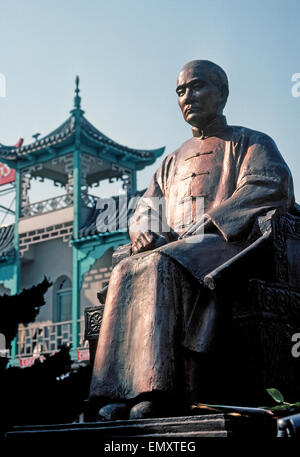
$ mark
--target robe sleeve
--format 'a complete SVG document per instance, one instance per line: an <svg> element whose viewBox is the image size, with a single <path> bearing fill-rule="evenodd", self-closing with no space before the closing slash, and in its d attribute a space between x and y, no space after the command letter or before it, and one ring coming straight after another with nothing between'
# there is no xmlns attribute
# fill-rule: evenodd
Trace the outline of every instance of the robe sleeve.
<svg viewBox="0 0 300 457"><path fill-rule="evenodd" d="M268 136L261 133L257 135L249 141L248 147L239 167L235 191L230 197L220 202L220 204L212 209L208 214L214 224L222 234L227 241L234 241L246 236L251 229L255 220L259 215L263 214L272 209L280 209L284 211L288 211L294 203L294 194L292 177L288 167L277 148L273 140ZM240 151L240 156L244 152Z"/></svg>
<svg viewBox="0 0 300 457"><path fill-rule="evenodd" d="M137 237L139 233L146 232L150 230L164 236L170 241L172 237L170 228L167 224L165 214L165 197L168 190L168 182L170 174L170 168L172 167L175 155L171 154L165 158L160 168L155 173L147 190L140 199L134 214L130 220L129 225L129 232L132 242Z"/></svg>

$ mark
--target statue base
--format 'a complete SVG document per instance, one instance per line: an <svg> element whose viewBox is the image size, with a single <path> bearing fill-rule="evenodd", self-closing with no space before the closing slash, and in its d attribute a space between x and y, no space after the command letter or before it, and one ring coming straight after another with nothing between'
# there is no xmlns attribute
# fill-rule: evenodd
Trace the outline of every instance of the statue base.
<svg viewBox="0 0 300 457"><path fill-rule="evenodd" d="M100 440L113 438L124 439L132 438L157 439L205 438L244 437L259 437L269 438L276 437L277 433L277 421L271 417L249 416L243 416L236 414L217 414L163 418L115 421L94 422L51 425L25 426L16 426L7 432L6 437L7 440L31 440L29 439L48 440L54 438L73 440L77 438L81 439L90 438Z"/></svg>

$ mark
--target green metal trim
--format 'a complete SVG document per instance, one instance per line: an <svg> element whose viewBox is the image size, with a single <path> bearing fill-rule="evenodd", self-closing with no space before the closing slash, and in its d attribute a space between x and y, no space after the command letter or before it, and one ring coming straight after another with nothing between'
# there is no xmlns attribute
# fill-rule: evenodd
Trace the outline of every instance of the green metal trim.
<svg viewBox="0 0 300 457"><path fill-rule="evenodd" d="M14 291L15 287L15 271L16 265L15 267L15 262L11 262L13 263L7 264L7 263L0 265L0 283L3 283L4 287L8 288L11 292Z"/></svg>
<svg viewBox="0 0 300 457"><path fill-rule="evenodd" d="M165 147L149 151L153 156L149 158L139 158L129 151L119 150L116 146L108 145L103 145L87 136L84 132L80 131L82 137L89 143L83 146L82 150L91 155L109 162L117 164L123 167L137 170L141 170L148 166L153 164L165 151ZM19 157L18 160L11 160L1 156L1 161L7 164L11 169L21 170L37 164L44 163L50 161L54 158L60 157L74 151L74 148L76 144L76 131L74 137L68 137L66 141L70 142L70 139L74 141L69 145L59 144L54 147L45 147L37 152L31 152L27 155Z"/></svg>
<svg viewBox="0 0 300 457"><path fill-rule="evenodd" d="M90 154L109 162L115 163L121 166L138 170L145 168L145 166L152 165L156 160L159 157L164 153L165 147L147 151L151 153L153 157L147 158L141 158L130 152L122 149L118 149L118 147L113 145L107 144L102 148L100 143L96 140L88 136L85 132L81 131L81 135L83 139L87 140L89 144L93 145L97 153L93 152L93 148L91 148Z"/></svg>
<svg viewBox="0 0 300 457"><path fill-rule="evenodd" d="M136 193L137 191L137 175L136 170L132 170L132 189L131 189L133 193Z"/></svg>
<svg viewBox="0 0 300 457"><path fill-rule="evenodd" d="M62 312L62 297L67 296L72 296L72 289L68 289L70 290L62 290L56 291L55 298L55 306L56 304L55 312L55 316L56 322L61 322L63 321L62 316L61 318ZM70 320L70 318L66 319L63 319L66 321Z"/></svg>
<svg viewBox="0 0 300 457"><path fill-rule="evenodd" d="M38 156L34 156L31 160L29 160L25 163L19 163L18 169L22 170L34 165L48 162L54 159L62 156L67 154L63 151L63 149L59 150L59 148L47 148L44 153ZM74 147L73 145L73 149L74 151Z"/></svg>
<svg viewBox="0 0 300 457"><path fill-rule="evenodd" d="M76 244L78 245L79 244L89 241L100 239L103 234L98 234L96 235L91 235L76 239L72 240L70 240L70 243L71 245Z"/></svg>
<svg viewBox="0 0 300 457"><path fill-rule="evenodd" d="M50 148L46 148L44 153L38 156L32 153L24 159L22 157L17 159L19 161L8 160L1 157L1 162L5 163L11 168L16 170L16 171L25 169L32 166L40 163L44 163L50 161L55 158L62 156L66 154L63 150L59 151L59 149ZM74 145L72 149L74 151Z"/></svg>
<svg viewBox="0 0 300 457"><path fill-rule="evenodd" d="M22 193L21 195L22 187L22 174L20 170L16 170L16 177L15 181L16 191L15 221L14 234L14 238L15 260L13 266L14 271L13 278L9 281L11 293L13 295L20 293L20 268L19 245L19 222L21 211ZM16 359L17 347L17 337L15 337L11 344L11 351L10 366L16 366L18 363Z"/></svg>
<svg viewBox="0 0 300 457"><path fill-rule="evenodd" d="M75 149L73 155L73 234L75 238L79 238L79 233L81 218L81 162L80 135L80 130L79 119L81 114L79 110L74 110L75 120ZM80 276L79 271L78 250L75 244L73 247L73 270L72 293L72 348L70 354L73 360L76 360L77 356L78 338L78 320L80 313Z"/></svg>
<svg viewBox="0 0 300 457"><path fill-rule="evenodd" d="M117 249L121 245L125 244L129 242L129 236L127 233L123 233L123 236L116 239L107 241L103 243L103 239L97 242L86 244L88 245L83 246L78 249L79 272L80 280L80 289L82 286L83 278L84 274L88 272L97 259L101 258L105 253L108 249L112 248Z"/></svg>
<svg viewBox="0 0 300 457"><path fill-rule="evenodd" d="M74 238L79 238L79 233L81 218L80 219L81 213L81 206L80 201L81 203L81 164L80 151L75 150L74 155L73 178L74 182L73 193L73 205L74 209L73 230L73 234Z"/></svg>
<svg viewBox="0 0 300 457"><path fill-rule="evenodd" d="M78 320L80 316L80 277L79 272L78 251L76 247L77 246L73 246L73 273L72 296L72 348L70 353L72 360L76 361L77 357L78 337Z"/></svg>
<svg viewBox="0 0 300 457"><path fill-rule="evenodd" d="M119 230L112 232L100 233L79 238L70 240L70 244L72 245L77 244L75 245L80 245L80 244L96 240L102 240L108 238L113 237L114 241L119 236L123 237L126 232L124 231L124 232ZM108 241L101 241L105 243Z"/></svg>
<svg viewBox="0 0 300 457"><path fill-rule="evenodd" d="M19 164L14 160L6 159L5 157L1 157L1 163L5 163L7 165L12 169L17 169Z"/></svg>
<svg viewBox="0 0 300 457"><path fill-rule="evenodd" d="M19 245L19 222L21 214L22 196L22 172L18 170L16 172L16 178L15 182L16 190L16 197L15 216L14 239L14 247L16 255L15 258L15 289L12 293L16 294L20 292L20 268Z"/></svg>

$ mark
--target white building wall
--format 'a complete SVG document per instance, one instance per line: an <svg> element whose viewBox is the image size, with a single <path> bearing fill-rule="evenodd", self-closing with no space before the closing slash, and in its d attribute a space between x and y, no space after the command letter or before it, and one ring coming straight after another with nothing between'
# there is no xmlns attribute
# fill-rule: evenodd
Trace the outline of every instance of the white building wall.
<svg viewBox="0 0 300 457"><path fill-rule="evenodd" d="M30 246L26 256L27 259L32 259L22 263L21 274L21 288L28 288L40 282L44 277L45 274L49 280L55 283L56 279L63 275L67 276L72 282L72 249L67 242L63 242L61 238L41 242ZM54 316L53 301L53 286L50 287L45 295L46 304L40 308L40 312L35 321L52 321Z"/></svg>
<svg viewBox="0 0 300 457"><path fill-rule="evenodd" d="M62 238L58 238L30 245L29 250L24 253L21 270L21 289L31 287L42 281L45 275L51 281L55 284L56 280L62 276L67 276L72 281L72 249L67 242L64 242ZM84 276L82 286L80 299L81 305L81 316L85 307L100 305L96 294L108 283L111 272L112 258L113 249L111 248L99 259L97 259L90 269ZM36 321L53 321L55 316L55 297L54 288L52 285L45 295L46 304L40 308ZM0 293L6 292L0 287Z"/></svg>

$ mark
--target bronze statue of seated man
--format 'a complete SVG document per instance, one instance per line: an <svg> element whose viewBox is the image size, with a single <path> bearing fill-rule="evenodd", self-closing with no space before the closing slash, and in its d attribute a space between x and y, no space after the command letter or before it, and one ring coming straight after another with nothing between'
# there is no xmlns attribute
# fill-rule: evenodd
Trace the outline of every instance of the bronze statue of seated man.
<svg viewBox="0 0 300 457"><path fill-rule="evenodd" d="M256 238L254 227L258 217L273 209L288 211L294 204L293 180L289 169L272 139L263 133L242 127L228 125L223 114L229 91L227 76L219 66L209 61L197 60L184 65L178 76L176 92L183 117L192 127L193 136L175 151L167 156L155 174L131 221L130 234L132 245L132 255L122 261L113 269L108 288L105 307L95 360L89 398L99 402L101 415L108 419L127 417L138 418L177 413L187 400L201 401L206 390L205 375L208 360L213 358L219 347L220 341L219 335L224 325L222 300L204 285L204 276L246 249ZM164 200L164 213L160 216L166 223L163 230L145 230L146 208L153 205L154 197ZM184 203L190 201L190 218L183 221ZM202 216L197 209L199 199L205 204Z"/></svg>

